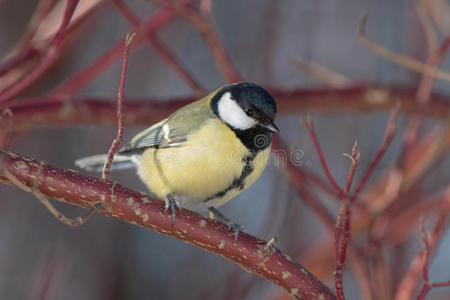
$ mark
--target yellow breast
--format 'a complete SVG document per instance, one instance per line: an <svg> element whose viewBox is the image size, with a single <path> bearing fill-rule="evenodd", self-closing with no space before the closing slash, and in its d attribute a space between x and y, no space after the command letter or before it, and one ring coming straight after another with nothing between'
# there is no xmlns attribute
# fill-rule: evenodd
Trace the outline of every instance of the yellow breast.
<svg viewBox="0 0 450 300"><path fill-rule="evenodd" d="M268 161L270 147L254 155L251 163L242 185L233 187L236 180L241 177L245 164L243 159L252 155L229 128L218 119L212 119L197 131L188 137L188 141L180 147L163 148L159 149L151 148L147 149L142 155L138 171L142 180L155 195L162 198L169 194L177 196L181 206L195 210L205 210L210 206L220 206L253 184L262 173Z"/></svg>

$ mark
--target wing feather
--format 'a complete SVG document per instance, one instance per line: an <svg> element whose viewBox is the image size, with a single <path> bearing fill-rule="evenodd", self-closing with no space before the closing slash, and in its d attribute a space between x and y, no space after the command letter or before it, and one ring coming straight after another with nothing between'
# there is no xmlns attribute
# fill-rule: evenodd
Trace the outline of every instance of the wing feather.
<svg viewBox="0 0 450 300"><path fill-rule="evenodd" d="M208 99L205 98L185 106L167 118L153 125L149 128L143 131L137 135L121 149L119 153L128 154L135 152L140 152L151 147L158 148L181 147L188 139L188 135L198 129L202 123L211 118L215 117L212 111L209 107ZM198 102L203 101L205 104Z"/></svg>

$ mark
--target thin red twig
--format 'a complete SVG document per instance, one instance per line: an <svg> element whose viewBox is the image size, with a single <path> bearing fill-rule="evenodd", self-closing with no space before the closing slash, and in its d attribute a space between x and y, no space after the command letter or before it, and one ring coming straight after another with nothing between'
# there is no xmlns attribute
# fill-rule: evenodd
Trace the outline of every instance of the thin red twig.
<svg viewBox="0 0 450 300"><path fill-rule="evenodd" d="M432 76L428 76L424 74L422 77L417 93L417 98L418 102L423 104L427 103L432 90L433 84L436 78ZM432 67L436 68L443 59L445 54L448 50L450 46L450 35L445 38L445 40L440 44L439 48L434 51L428 58L426 64Z"/></svg>
<svg viewBox="0 0 450 300"><path fill-rule="evenodd" d="M360 155L357 148L357 141L355 141L352 151L350 155L346 154L343 155L347 157L351 160L351 166L347 179L344 192L348 196L350 192L350 190L353 180L357 166L359 161Z"/></svg>
<svg viewBox="0 0 450 300"><path fill-rule="evenodd" d="M129 50L133 39L136 33L127 34L125 41L125 47L123 61L122 70L118 92L117 105L117 116L118 124L117 137L113 141L110 148L103 168L102 175L102 179L109 179L110 167L114 157L115 152L116 152L120 145L123 137L124 119L123 101L123 97L125 81L128 59Z"/></svg>
<svg viewBox="0 0 450 300"><path fill-rule="evenodd" d="M429 261L430 251L429 239L426 232L424 228L424 222L422 216L420 219L420 229L423 248L421 253L422 267L422 271L424 283L422 288L418 295L417 300L424 300L431 289L437 287L443 287L450 286L450 281L432 284L429 279L428 268ZM437 247L437 245L435 244L432 246Z"/></svg>
<svg viewBox="0 0 450 300"><path fill-rule="evenodd" d="M391 143L396 131L396 123L399 112L398 106L396 107L391 114L387 126L384 139L374 159L369 166L351 198L351 201L354 202L357 198L364 187L368 180L383 157L386 151Z"/></svg>
<svg viewBox="0 0 450 300"><path fill-rule="evenodd" d="M6 60L1 63L0 68L0 77L6 74L13 69L19 67L23 64L31 60L40 54L39 50L33 47L29 47L22 49L22 50Z"/></svg>
<svg viewBox="0 0 450 300"><path fill-rule="evenodd" d="M422 265L423 279L426 283L427 282L429 281L428 268L429 250L429 246L428 237L426 232L425 229L423 216L420 216L419 221L419 225L421 236L423 250L422 253L422 261L423 267Z"/></svg>
<svg viewBox="0 0 450 300"><path fill-rule="evenodd" d="M48 13L54 4L55 0L42 0L38 2L38 3L32 17L28 24L27 30L22 37L17 47L19 50L12 55L12 56L2 63L0 67L0 76L6 73L12 69L19 67L24 63L28 61L41 54L41 51L36 46L31 44L32 39L34 36L38 27L43 19Z"/></svg>
<svg viewBox="0 0 450 300"><path fill-rule="evenodd" d="M405 159L408 155L409 151L413 150L413 146L415 145L418 138L418 134L419 130L423 117L422 115L418 114L417 115L413 115L409 122L404 134L405 138L401 156L403 159L399 162L404 164ZM426 106L429 101L435 79L435 77L423 74L417 90L416 97L418 102L420 106ZM429 56L426 63L429 67L436 68L443 59L445 54L450 46L450 36L447 36L443 43L434 51Z"/></svg>
<svg viewBox="0 0 450 300"><path fill-rule="evenodd" d="M190 73L181 63L177 58L170 53L170 52L156 36L154 31L148 31L146 34L147 41L157 52L166 63L179 75L181 79L185 81L195 92L199 94L203 92L203 90L200 85L196 80ZM128 8L122 0L113 0L113 2L116 7L125 17L132 25L135 31L139 31L141 26L141 22L137 16Z"/></svg>
<svg viewBox="0 0 450 300"><path fill-rule="evenodd" d="M343 198L342 197L334 232L334 275L336 295L338 300L344 300L345 298L343 287L343 276L345 264L347 249L350 241L351 213L351 206L352 204L349 197L349 192L355 171L358 165L360 156L357 147L357 143L355 142L350 155L346 154L351 160L351 164L348 175L345 190L345 194Z"/></svg>
<svg viewBox="0 0 450 300"><path fill-rule="evenodd" d="M162 0L150 0L162 6L172 9L183 17L195 27L204 38L219 69L227 82L232 83L242 81L242 77L233 65L228 55L222 45L214 27L207 17L198 12L190 6L177 2Z"/></svg>
<svg viewBox="0 0 450 300"><path fill-rule="evenodd" d="M343 300L345 299L343 288L343 275L346 258L346 253L350 242L351 222L351 207L354 202L367 181L370 177L389 146L395 133L396 121L398 114L398 108L396 108L389 119L384 139L374 159L371 163L352 196L347 193L345 193L343 198L341 198L341 203L335 229L335 257L334 261L335 269L334 278L335 276L335 286L337 298ZM359 161L359 154L355 145L352 151L352 165L349 172L346 187L346 191L349 191L351 186L355 170Z"/></svg>
<svg viewBox="0 0 450 300"><path fill-rule="evenodd" d="M424 261L423 256L423 252L419 252L413 260L407 272L398 287L394 299L397 300L404 300L411 299L413 294L417 289L419 281L421 271L423 271ZM428 258L432 257L435 253L440 242L446 229L447 225L448 212L446 211L441 213L431 234L428 238Z"/></svg>
<svg viewBox="0 0 450 300"><path fill-rule="evenodd" d="M318 199L310 190L307 186L307 179L303 173L294 165L290 159L287 159L285 169L287 177L291 184L300 196L304 201L315 213L319 219L324 225L326 229L332 232L335 223L334 218L328 211L325 207ZM280 150L287 151L287 149L279 138L275 137L273 141L272 147L276 154Z"/></svg>
<svg viewBox="0 0 450 300"><path fill-rule="evenodd" d="M309 117L302 118L302 122L310 137L314 145L317 154L324 172L329 181L334 188L340 195L344 194L344 193L335 180L329 168L321 148L317 137L314 129L314 125L312 119L308 116Z"/></svg>
<svg viewBox="0 0 450 300"><path fill-rule="evenodd" d="M56 88L50 93L51 96L56 95L64 96L71 95L78 90L90 82L95 78L115 61L121 57L125 40L121 40L106 51L90 65L85 68L76 74ZM144 23L144 31L137 33L131 48L132 49L140 44L144 40L143 32L154 32L169 22L174 17L174 13L168 9L164 8L160 8L149 17Z"/></svg>
<svg viewBox="0 0 450 300"><path fill-rule="evenodd" d="M432 284L432 288L439 287L446 287L450 286L450 281L446 281L444 282L434 283Z"/></svg>

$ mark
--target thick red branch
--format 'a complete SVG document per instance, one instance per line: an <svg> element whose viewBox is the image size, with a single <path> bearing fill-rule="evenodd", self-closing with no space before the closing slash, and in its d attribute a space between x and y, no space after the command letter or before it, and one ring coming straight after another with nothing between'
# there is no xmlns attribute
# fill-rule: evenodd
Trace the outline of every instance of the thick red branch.
<svg viewBox="0 0 450 300"><path fill-rule="evenodd" d="M269 90L276 97L279 114L291 114L307 112L348 112L352 111L367 112L373 112L387 110L399 104L400 110L407 113L420 113L428 117L438 119L447 119L450 115L450 97L434 94L426 108L421 108L415 100L415 92L411 89L387 88L354 87L343 89L324 89L314 90L300 89L291 91ZM86 98L74 99L69 98L62 103L57 96L47 98L33 98L25 99L12 107L16 129L20 130L34 128L38 126L62 126L87 124L108 125L115 124L117 120L115 106L111 99ZM160 99L145 99L139 100L126 99L125 104L126 111L125 122L130 125L147 125L158 121L182 106L196 99L195 97L187 97L164 101ZM0 120L0 128L6 128L5 120Z"/></svg>
<svg viewBox="0 0 450 300"><path fill-rule="evenodd" d="M308 271L279 250L272 246L265 248L266 242L244 233L240 234L238 240L234 243L234 232L224 224L211 220L193 212L183 209L177 213L177 219L174 225L170 214L164 213L164 202L153 198L145 194L120 185L115 182L103 180L78 173L74 171L56 167L10 152L0 152L2 156L2 169L27 186L32 187L36 186L43 194L56 200L83 207L91 207L98 203L103 203L106 208L101 214L117 218L122 220L181 240L217 254L238 264L249 272L263 277L284 289L297 299L336 299L331 291ZM0 175L0 181L10 183L5 176Z"/></svg>

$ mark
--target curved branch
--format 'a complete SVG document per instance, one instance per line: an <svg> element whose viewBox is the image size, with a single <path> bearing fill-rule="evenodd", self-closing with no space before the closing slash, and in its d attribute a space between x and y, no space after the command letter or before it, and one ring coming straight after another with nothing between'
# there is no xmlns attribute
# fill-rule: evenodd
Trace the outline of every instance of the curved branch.
<svg viewBox="0 0 450 300"><path fill-rule="evenodd" d="M361 86L342 89L323 89L315 90L299 89L291 91L285 91L270 89L271 94L277 99L278 112L282 114L289 114L310 112L314 113L343 112L347 113L352 111L367 112L384 111L389 110L398 105L401 112L421 114L430 118L447 120L450 115L450 97L433 93L427 106L421 106L415 101L415 89L399 88L373 88ZM86 124L109 125L117 123L115 102L106 99L88 98L68 99L64 102L59 101L57 97L49 98L34 98L24 99L16 105L10 107L14 114L14 119L16 130L21 130L33 128L37 126L62 126ZM147 125L158 121L182 106L196 99L195 97L185 97L166 101L159 99L144 99L140 100L126 99L125 104L126 113L125 120L128 125ZM6 128L6 120L0 120L0 128Z"/></svg>
<svg viewBox="0 0 450 300"><path fill-rule="evenodd" d="M281 287L297 299L336 299L331 291L312 274L281 251L272 246L266 247L266 242L244 233L240 234L238 240L234 243L234 232L224 224L211 220L193 212L183 209L177 213L177 221L173 225L171 215L164 213L164 202L153 198L145 194L120 185L113 181L103 180L78 173L74 171L60 168L10 152L0 151L2 158L0 181L14 185L4 173L14 176L20 183L29 187L37 187L44 195L69 204L85 207L90 207L100 203L104 208L100 213L106 216L110 216L181 240L217 254L234 262L249 272L260 276Z"/></svg>

